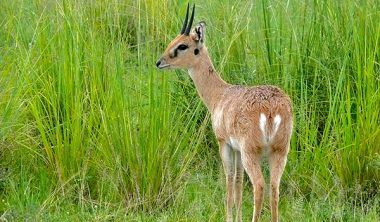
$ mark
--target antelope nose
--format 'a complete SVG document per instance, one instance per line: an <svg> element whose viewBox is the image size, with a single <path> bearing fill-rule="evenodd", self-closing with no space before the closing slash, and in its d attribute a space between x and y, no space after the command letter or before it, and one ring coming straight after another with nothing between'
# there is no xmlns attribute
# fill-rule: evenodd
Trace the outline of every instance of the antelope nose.
<svg viewBox="0 0 380 222"><path fill-rule="evenodd" d="M161 63L161 62L160 58L156 63L156 66L159 67Z"/></svg>

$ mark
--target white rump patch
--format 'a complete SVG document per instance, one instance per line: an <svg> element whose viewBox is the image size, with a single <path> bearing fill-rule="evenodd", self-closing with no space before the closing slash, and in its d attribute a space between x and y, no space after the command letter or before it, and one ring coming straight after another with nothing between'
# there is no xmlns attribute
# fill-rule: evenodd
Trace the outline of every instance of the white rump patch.
<svg viewBox="0 0 380 222"><path fill-rule="evenodd" d="M273 130L272 137L275 135L280 125L281 121L281 117L278 115L276 115L274 119L274 123L273 128L274 126Z"/></svg>
<svg viewBox="0 0 380 222"><path fill-rule="evenodd" d="M280 115L277 114L274 118L273 123L273 127L271 135L268 135L266 129L267 120L265 115L262 113L261 112L259 122L260 130L262 131L264 140L265 142L270 143L276 134L278 130L281 123L281 119Z"/></svg>
<svg viewBox="0 0 380 222"><path fill-rule="evenodd" d="M262 112L260 115L259 125L265 139L267 137L266 134L267 136L266 131L266 117Z"/></svg>

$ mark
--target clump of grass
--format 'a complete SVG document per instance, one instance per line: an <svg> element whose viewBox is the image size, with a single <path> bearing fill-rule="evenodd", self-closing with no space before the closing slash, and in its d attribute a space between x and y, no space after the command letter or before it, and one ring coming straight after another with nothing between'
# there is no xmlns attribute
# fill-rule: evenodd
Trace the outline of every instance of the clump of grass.
<svg viewBox="0 0 380 222"><path fill-rule="evenodd" d="M16 33L8 42L16 44L16 48L9 48L20 58L12 64L17 67L16 72L21 78L20 82L22 95L17 102L23 103L23 119L20 123L28 126L29 131L25 131L22 138L25 142L17 141L19 146L10 155L32 156L33 160L17 161L22 165L20 173L14 168L15 177L9 185L15 193L19 189L36 186L47 186L44 195L32 201L43 201L40 211L64 197L82 206L89 202L99 202L122 203L128 209L140 209L149 210L156 207L163 208L173 199L173 193L180 188L185 174L203 138L203 129L206 123L199 114L192 112L201 108L200 103L190 111L189 106L179 107L174 104L172 96L173 90L168 84L168 76L156 74L154 67L155 54L149 55L149 48L143 45L141 31L148 32L150 28L134 18L145 15L141 11L154 9L140 3L99 2L87 5L82 2L58 2L44 6L21 1L22 10L8 31ZM30 200L15 196L13 200L27 205ZM24 16L30 23L31 27L30 33L24 31L30 29L24 22ZM138 36L129 36L125 33L138 32ZM45 175L45 179L38 181L39 174ZM47 198L46 193L54 191L54 195ZM137 7L140 11L136 12L128 7ZM17 183L26 178L27 183ZM141 54L146 54L146 58L140 58ZM11 4L8 9L15 10ZM142 61L151 61L148 65ZM32 169L24 168L28 164ZM31 193L37 191L31 188Z"/></svg>
<svg viewBox="0 0 380 222"><path fill-rule="evenodd" d="M375 23L380 18L370 1L360 4L342 4L335 2L323 2L309 1L298 3L265 0L255 3L237 3L226 5L208 5L203 8L211 23L208 34L208 45L223 76L231 82L247 84L274 84L282 86L293 97L296 121L289 163L290 169L286 172L284 183L296 181L303 193L318 193L329 192L331 186L334 191L344 190L348 196L354 197L356 190L373 195L377 192L380 179L378 174L379 132L378 128L379 118L379 89L379 49L379 26ZM221 15L228 15L227 19L220 19Z"/></svg>

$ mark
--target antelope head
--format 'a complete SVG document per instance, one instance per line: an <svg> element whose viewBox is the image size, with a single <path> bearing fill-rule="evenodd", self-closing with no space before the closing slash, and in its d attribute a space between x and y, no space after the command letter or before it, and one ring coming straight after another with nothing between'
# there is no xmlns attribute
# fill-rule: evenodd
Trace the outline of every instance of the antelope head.
<svg viewBox="0 0 380 222"><path fill-rule="evenodd" d="M195 28L190 32L194 18L195 6L193 4L192 13L189 21L188 22L189 8L188 4L186 16L180 33L175 39L173 39L170 43L161 57L156 63L157 68L161 69L168 68L174 69L181 68L189 69L199 62L200 57L205 51L204 42L205 22L201 22L195 26Z"/></svg>

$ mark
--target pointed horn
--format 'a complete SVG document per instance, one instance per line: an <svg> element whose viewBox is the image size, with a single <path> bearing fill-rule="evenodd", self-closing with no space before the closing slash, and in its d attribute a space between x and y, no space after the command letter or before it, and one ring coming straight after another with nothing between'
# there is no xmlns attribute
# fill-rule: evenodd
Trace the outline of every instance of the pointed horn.
<svg viewBox="0 0 380 222"><path fill-rule="evenodd" d="M194 17L195 7L195 3L193 6L192 13L189 23L186 30L184 34L188 36L190 32L192 25Z"/></svg>
<svg viewBox="0 0 380 222"><path fill-rule="evenodd" d="M189 4L188 2L186 17L185 16L185 21L184 22L180 33L181 35L184 34L185 30L187 26L188 20L189 8Z"/></svg>

